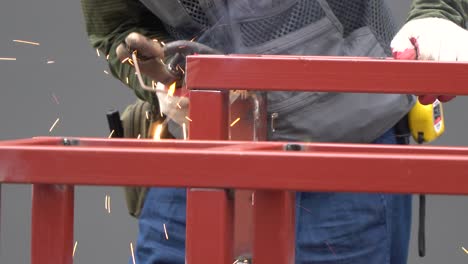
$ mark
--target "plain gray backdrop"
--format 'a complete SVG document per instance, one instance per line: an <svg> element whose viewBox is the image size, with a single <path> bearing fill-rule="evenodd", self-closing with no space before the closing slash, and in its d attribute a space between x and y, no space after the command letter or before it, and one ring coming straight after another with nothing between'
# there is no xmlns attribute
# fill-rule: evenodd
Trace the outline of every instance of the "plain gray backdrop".
<svg viewBox="0 0 468 264"><path fill-rule="evenodd" d="M0 57L16 57L17 61L0 61L0 140L54 135L59 136L107 137L108 131L105 114L109 108L116 108L122 111L125 106L134 101L134 94L118 81L103 72L108 69L103 54L100 58L89 44L86 35L79 1L44 0L40 1L22 0L4 0L0 5ZM75 238L78 242L74 263L126 263L130 255L129 243L135 241L138 223L127 214L122 188L112 187L77 187L75 197ZM428 196L427 228L427 255L424 259L417 256L416 223L417 217L414 218L410 257L410 263L468 263L468 255L460 247L468 245L468 224L467 199L461 196L432 196ZM0 264L21 264L30 262L30 213L31 201L30 186L3 185L1 206ZM455 101L445 105L447 131L434 145L468 145L468 135L466 98L459 97ZM410 0L392 0L391 6L401 26L409 6ZM111 214L105 212L104 201L106 193L111 196ZM34 41L42 45L37 46L15 43L14 39ZM50 134L49 129L57 118L61 119ZM56 62L48 64L48 59Z"/></svg>

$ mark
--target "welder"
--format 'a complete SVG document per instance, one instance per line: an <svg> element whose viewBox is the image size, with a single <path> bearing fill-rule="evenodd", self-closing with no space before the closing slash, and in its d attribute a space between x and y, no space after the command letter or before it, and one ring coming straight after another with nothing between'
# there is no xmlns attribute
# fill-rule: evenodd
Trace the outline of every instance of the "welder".
<svg viewBox="0 0 468 264"><path fill-rule="evenodd" d="M161 92L157 98L138 83L133 62L128 59L136 56L145 83L149 86L154 82L169 85L175 81L179 87L183 84L183 68L169 70L167 64L181 58L179 53L165 53L165 46L177 40L193 41L223 54L259 54L392 57L399 59L454 61L468 61L468 34L464 28L467 21L468 0L414 0L404 25L398 30L384 0L228 0L81 0L87 30L92 46L109 55L109 65L113 75L131 87L139 98L159 107L169 120L168 125L170 133L177 138L181 138L180 127L184 120L173 114L175 104L167 103ZM407 263L411 221L411 195L401 195L358 193L315 193L297 192L296 239L296 263ZM395 125L406 116L419 97L421 103L428 104L437 99L445 103L454 97L443 95L360 94L355 93L279 92L267 93L269 123L274 124L268 134L268 141L298 141L396 144ZM139 216L139 233L135 255L137 263L185 263L185 243L186 189L168 188L149 188ZM164 226L171 238L166 240ZM177 111L187 111L186 105ZM153 166L157 172L157 160Z"/></svg>

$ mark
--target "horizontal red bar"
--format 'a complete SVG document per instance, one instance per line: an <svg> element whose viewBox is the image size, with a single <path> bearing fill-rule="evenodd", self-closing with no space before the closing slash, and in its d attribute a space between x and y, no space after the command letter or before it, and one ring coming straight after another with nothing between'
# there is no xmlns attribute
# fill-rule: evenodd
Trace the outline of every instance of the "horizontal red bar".
<svg viewBox="0 0 468 264"><path fill-rule="evenodd" d="M16 139L0 141L0 146L11 145L17 146L22 145L30 146L39 145L60 145L62 141L62 138L54 137L36 137L34 138Z"/></svg>
<svg viewBox="0 0 468 264"><path fill-rule="evenodd" d="M162 186L214 188L273 189L311 191L346 191L369 192L413 193L468 194L468 149L462 148L383 146L361 145L317 144L303 144L308 151L225 150L184 148L192 143L181 141L178 148L153 148L66 146L0 146L0 182L11 183L46 183L88 185L109 185ZM252 143L266 146L270 144L280 146L276 143L266 143Z"/></svg>
<svg viewBox="0 0 468 264"><path fill-rule="evenodd" d="M455 95L468 95L468 63L456 62L415 61L350 57L283 56L277 55L231 55L227 56L213 55L187 56L187 86L191 89L211 89L222 90L227 89L262 90L317 91L346 92L385 93L418 94L435 94L439 93Z"/></svg>

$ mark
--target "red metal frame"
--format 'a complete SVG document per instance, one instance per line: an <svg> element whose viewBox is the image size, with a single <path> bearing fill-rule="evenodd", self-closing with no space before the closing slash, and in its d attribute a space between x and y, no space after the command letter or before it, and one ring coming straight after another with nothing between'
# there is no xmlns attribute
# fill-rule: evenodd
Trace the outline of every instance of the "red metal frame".
<svg viewBox="0 0 468 264"><path fill-rule="evenodd" d="M79 138L74 140L52 137L14 140L0 142L0 183L33 184L32 264L70 263L73 243L73 185L119 185L188 187L187 222L187 261L191 264L210 262L231 263L237 254L252 253L256 264L294 262L294 191L339 191L405 193L467 194L468 148L455 147L403 146L356 144L294 143L303 146L301 151L284 151L288 142L265 142L266 128L264 104L260 105L261 123L253 126L245 104L239 101L229 109L227 89L359 92L467 94L468 64L403 61L375 59L283 56L194 56L187 59L187 83L191 93L189 141L173 140L152 141L146 140ZM238 116L247 117L231 129L228 125ZM145 165L158 159L158 171ZM251 143L254 126L260 141ZM254 189L256 193L252 202L250 197Z"/></svg>

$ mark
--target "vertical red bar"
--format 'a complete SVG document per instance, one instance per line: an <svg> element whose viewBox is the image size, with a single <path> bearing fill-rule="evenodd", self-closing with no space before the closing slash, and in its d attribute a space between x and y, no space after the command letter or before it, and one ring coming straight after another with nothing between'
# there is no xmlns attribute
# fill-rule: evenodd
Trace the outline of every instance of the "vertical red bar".
<svg viewBox="0 0 468 264"><path fill-rule="evenodd" d="M32 226L31 249L31 264L72 264L73 242L74 208L74 186L33 184L32 191Z"/></svg>
<svg viewBox="0 0 468 264"><path fill-rule="evenodd" d="M233 238L233 225L232 221L233 217L233 203L226 190L218 189L189 189L187 197L187 233L186 256L188 264L216 263L225 264L233 264L232 244Z"/></svg>
<svg viewBox="0 0 468 264"><path fill-rule="evenodd" d="M256 191L254 197L254 226L253 259L253 263L258 264L279 263L290 264L294 264L295 256L295 196L294 192L278 191Z"/></svg>
<svg viewBox="0 0 468 264"><path fill-rule="evenodd" d="M229 130L229 100L227 92L213 91L192 90L190 93L190 98L189 113L191 121L189 127L189 138L199 140L228 140Z"/></svg>
<svg viewBox="0 0 468 264"><path fill-rule="evenodd" d="M233 263L233 200L228 197L227 190L217 189L188 189L187 194L187 218L186 241L186 258L188 264L204 264L208 262L212 263L229 264ZM228 140L229 104L227 92L213 91L204 91L192 90L190 93L190 115L189 138L193 139ZM214 164L212 169L216 169L216 164Z"/></svg>

